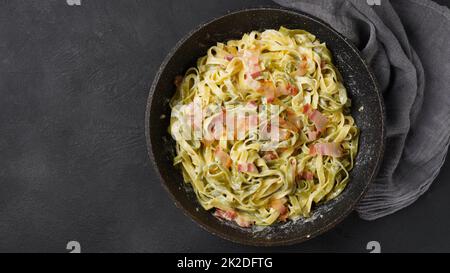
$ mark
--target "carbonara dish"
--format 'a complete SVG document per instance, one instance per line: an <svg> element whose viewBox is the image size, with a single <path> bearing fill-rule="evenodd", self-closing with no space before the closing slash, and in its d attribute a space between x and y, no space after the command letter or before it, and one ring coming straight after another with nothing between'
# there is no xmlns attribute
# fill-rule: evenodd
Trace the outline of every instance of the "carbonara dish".
<svg viewBox="0 0 450 273"><path fill-rule="evenodd" d="M185 182L191 185L202 207L213 212L216 217L234 222L241 227L256 225L266 226L281 221L293 220L310 215L315 206L338 196L349 181L349 172L353 166L358 147L358 129L350 113L351 104L339 73L333 64L330 50L312 34L307 31L282 27L278 30L253 31L242 36L241 40L232 40L209 47L206 55L198 59L196 66L188 69L184 76L175 78L176 92L170 103L171 113L169 131L176 143L176 154L173 164L180 167Z"/></svg>

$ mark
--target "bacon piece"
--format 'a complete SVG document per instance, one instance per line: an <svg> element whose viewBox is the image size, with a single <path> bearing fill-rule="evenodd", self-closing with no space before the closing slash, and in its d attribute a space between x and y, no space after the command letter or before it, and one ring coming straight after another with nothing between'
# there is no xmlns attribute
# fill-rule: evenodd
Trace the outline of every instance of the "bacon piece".
<svg viewBox="0 0 450 273"><path fill-rule="evenodd" d="M234 57L233 55L229 54L224 57L227 61L231 61Z"/></svg>
<svg viewBox="0 0 450 273"><path fill-rule="evenodd" d="M250 74L250 76L254 79L255 79L260 76L261 76L261 71L257 71Z"/></svg>
<svg viewBox="0 0 450 273"><path fill-rule="evenodd" d="M290 91L285 87L287 86L281 85L280 85L276 87L275 93L276 97L278 97L284 95L289 95L290 93Z"/></svg>
<svg viewBox="0 0 450 273"><path fill-rule="evenodd" d="M309 171L308 171L304 173L304 178L307 180L313 180L314 176L314 173L313 173Z"/></svg>
<svg viewBox="0 0 450 273"><path fill-rule="evenodd" d="M287 87L286 87L290 94L293 96L297 95L299 91L297 87L288 83Z"/></svg>
<svg viewBox="0 0 450 273"><path fill-rule="evenodd" d="M276 152L274 151L266 151L263 156L263 159L267 160L265 161L270 161L278 158L278 156Z"/></svg>
<svg viewBox="0 0 450 273"><path fill-rule="evenodd" d="M231 221L235 221L237 225L241 226L242 227L252 227L250 226L254 223L253 222L248 220L244 217L238 214L236 211L232 210L225 211L218 208L217 207L213 215L216 217L226 220Z"/></svg>
<svg viewBox="0 0 450 273"><path fill-rule="evenodd" d="M328 120L326 116L321 113L317 110L313 110L309 117L314 123L318 131L323 132L325 129L328 122Z"/></svg>
<svg viewBox="0 0 450 273"><path fill-rule="evenodd" d="M247 228L252 226L253 222L246 219L245 217L239 215L235 218L235 222L241 227L243 227Z"/></svg>
<svg viewBox="0 0 450 273"><path fill-rule="evenodd" d="M254 173L259 172L254 164L255 163L248 163L244 162L242 163L238 163L237 167L239 172L243 172Z"/></svg>
<svg viewBox="0 0 450 273"><path fill-rule="evenodd" d="M279 212L280 216L279 215L279 220L284 221L286 220L289 213L287 206L285 206L286 201L287 202L286 198L281 198L283 199L275 199L270 202L270 206Z"/></svg>
<svg viewBox="0 0 450 273"><path fill-rule="evenodd" d="M248 50L246 50L243 55L243 59L247 67L247 74L248 74L254 79L260 76L261 75L260 73L262 70L259 64L259 54L256 52Z"/></svg>
<svg viewBox="0 0 450 273"><path fill-rule="evenodd" d="M276 210L280 212L280 214L284 213L287 209L284 205L286 201L286 199L274 199L270 202L270 206Z"/></svg>
<svg viewBox="0 0 450 273"><path fill-rule="evenodd" d="M309 141L313 141L317 139L317 138L320 133L319 131L308 130L307 134L308 138Z"/></svg>
<svg viewBox="0 0 450 273"><path fill-rule="evenodd" d="M224 124L226 120L226 111L222 110L221 114L218 115L213 118L208 126L208 130L207 133L210 134L205 137L211 140L211 135L213 139L218 140L220 139L224 131Z"/></svg>
<svg viewBox="0 0 450 273"><path fill-rule="evenodd" d="M283 84L276 87L275 94L277 97L283 95L290 95L294 96L298 94L299 91L297 87L296 86L289 83L285 85Z"/></svg>
<svg viewBox="0 0 450 273"><path fill-rule="evenodd" d="M305 104L303 108L303 112L308 115L308 118L313 121L313 122L318 130L318 131L323 132L325 129L328 122L328 118L319 111L315 109L312 108L310 104Z"/></svg>
<svg viewBox="0 0 450 273"><path fill-rule="evenodd" d="M299 176L304 179L307 180L313 180L314 176L314 173L309 171L301 171L300 173L299 171Z"/></svg>
<svg viewBox="0 0 450 273"><path fill-rule="evenodd" d="M285 222L288 218L289 214L289 210L286 210L285 213L281 214L280 215L278 219L281 221Z"/></svg>
<svg viewBox="0 0 450 273"><path fill-rule="evenodd" d="M304 105L302 111L303 109L303 113L308 114L311 110L312 108L310 104L306 104Z"/></svg>
<svg viewBox="0 0 450 273"><path fill-rule="evenodd" d="M223 167L228 168L231 166L232 162L231 157L227 154L229 153L224 152L221 148L222 147L217 147L215 151L215 156L217 160L221 163Z"/></svg>
<svg viewBox="0 0 450 273"><path fill-rule="evenodd" d="M334 142L329 142L331 143L318 143L311 145L310 149L310 153L311 155L315 155L317 154L335 157L339 157L342 156L342 152L341 148L339 144Z"/></svg>
<svg viewBox="0 0 450 273"><path fill-rule="evenodd" d="M237 214L234 210L231 210L225 211L218 208L217 207L214 213L214 216L230 221L234 220L238 215Z"/></svg>
<svg viewBox="0 0 450 273"><path fill-rule="evenodd" d="M311 155L315 155L317 154L315 144L313 144L309 146L309 154Z"/></svg>
<svg viewBox="0 0 450 273"><path fill-rule="evenodd" d="M258 92L263 93L266 98L268 104L274 101L276 93L276 89L274 85L271 81L263 81L261 84L259 89Z"/></svg>
<svg viewBox="0 0 450 273"><path fill-rule="evenodd" d="M257 168L256 167L253 163L249 163L247 166L247 171L250 172L257 172Z"/></svg>

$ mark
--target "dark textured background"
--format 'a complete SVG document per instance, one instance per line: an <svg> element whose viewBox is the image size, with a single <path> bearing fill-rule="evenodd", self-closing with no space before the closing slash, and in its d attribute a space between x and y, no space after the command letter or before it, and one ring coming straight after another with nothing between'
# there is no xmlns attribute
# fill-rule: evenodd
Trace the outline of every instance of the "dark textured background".
<svg viewBox="0 0 450 273"><path fill-rule="evenodd" d="M196 25L232 10L248 7L274 5L269 1L207 1L162 1L82 0L82 6L68 6L65 0L42 1L34 0L0 1L0 251L36 251L67 252L66 245L69 240L79 241L83 252L200 251L206 252L287 251L313 251L366 252L367 241L380 241L383 252L398 251L450 251L450 219L448 215L450 208L450 183L450 160L446 163L430 190L413 205L393 215L371 222L362 221L354 213L335 229L304 244L277 248L259 248L243 246L228 242L207 233L182 214L173 204L157 179L148 161L144 133L144 113L148 91L155 72L169 49L186 33ZM442 4L450 5L449 0L438 0Z"/></svg>

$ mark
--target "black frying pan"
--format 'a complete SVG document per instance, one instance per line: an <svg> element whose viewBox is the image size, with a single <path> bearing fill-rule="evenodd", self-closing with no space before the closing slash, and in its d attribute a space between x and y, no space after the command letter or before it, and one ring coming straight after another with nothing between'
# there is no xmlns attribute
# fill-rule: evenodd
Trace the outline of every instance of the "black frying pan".
<svg viewBox="0 0 450 273"><path fill-rule="evenodd" d="M163 185L171 195L176 205L195 221L208 231L226 239L240 243L265 246L298 243L313 237L333 227L352 211L377 173L381 161L385 143L384 116L383 101L374 78L355 47L345 38L322 21L309 15L288 10L273 8L257 8L234 12L202 25L192 31L173 48L162 64L156 75L149 94L146 115L146 134L149 155L160 176ZM322 42L326 42L334 57L334 61L342 76L352 102L352 113L357 125L361 129L360 144L355 166L351 173L351 180L344 191L335 199L314 208L311 218L276 224L261 230L241 228L232 223L225 223L215 218L210 212L203 210L197 201L194 193L184 183L180 170L173 166L174 142L168 132L170 109L168 102L175 92L174 79L176 75L182 75L189 67L194 66L197 58L205 55L208 48L219 42L240 38L244 33L254 30L277 29L281 26L304 29L316 35Z"/></svg>

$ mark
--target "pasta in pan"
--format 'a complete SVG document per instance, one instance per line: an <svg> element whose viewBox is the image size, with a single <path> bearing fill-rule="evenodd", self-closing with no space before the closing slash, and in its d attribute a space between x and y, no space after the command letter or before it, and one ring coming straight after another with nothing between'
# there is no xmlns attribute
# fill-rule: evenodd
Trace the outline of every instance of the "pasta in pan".
<svg viewBox="0 0 450 273"><path fill-rule="evenodd" d="M177 90L170 103L172 108L169 131L176 142L176 156L173 163L180 166L185 182L191 185L202 207L206 210L213 210L217 217L236 222L239 226L270 225L279 221L295 220L300 217L308 217L316 205L334 198L342 192L349 180L349 172L353 166L358 147L358 129L350 113L351 104L339 73L333 64L330 50L312 34L303 30L292 30L282 27L278 30L256 31L243 35L242 39L220 43L208 49L207 55L198 59L196 67L189 68L184 76L176 79Z"/></svg>

